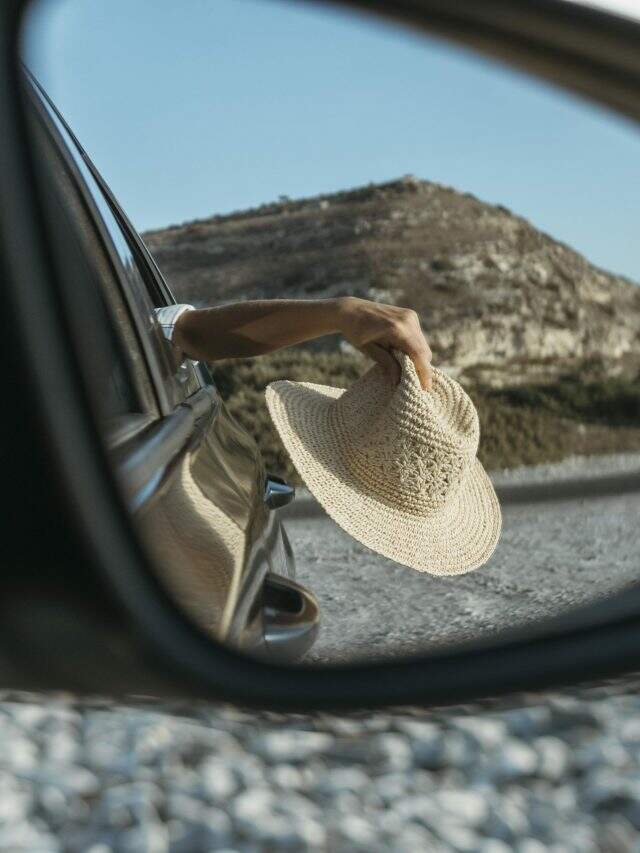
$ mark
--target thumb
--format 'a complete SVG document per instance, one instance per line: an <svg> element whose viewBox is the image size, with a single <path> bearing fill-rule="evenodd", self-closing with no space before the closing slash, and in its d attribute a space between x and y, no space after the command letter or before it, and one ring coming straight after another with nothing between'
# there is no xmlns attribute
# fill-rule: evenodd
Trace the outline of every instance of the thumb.
<svg viewBox="0 0 640 853"><path fill-rule="evenodd" d="M367 355L381 366L385 374L394 386L400 381L401 371L400 365L391 353L382 346L376 343L371 342L360 347L361 351Z"/></svg>

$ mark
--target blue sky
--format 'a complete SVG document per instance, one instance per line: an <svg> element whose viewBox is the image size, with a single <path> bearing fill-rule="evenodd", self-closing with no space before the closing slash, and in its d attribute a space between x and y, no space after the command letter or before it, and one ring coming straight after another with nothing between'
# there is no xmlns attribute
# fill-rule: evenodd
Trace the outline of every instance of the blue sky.
<svg viewBox="0 0 640 853"><path fill-rule="evenodd" d="M640 195L640 139L637 128L607 113L470 54L389 25L322 6L260 0L44 0L34 6L25 41L25 58L53 97L137 227L141 230L248 207L286 195L299 198L413 173L506 206L603 267L640 281L639 199Z"/></svg>

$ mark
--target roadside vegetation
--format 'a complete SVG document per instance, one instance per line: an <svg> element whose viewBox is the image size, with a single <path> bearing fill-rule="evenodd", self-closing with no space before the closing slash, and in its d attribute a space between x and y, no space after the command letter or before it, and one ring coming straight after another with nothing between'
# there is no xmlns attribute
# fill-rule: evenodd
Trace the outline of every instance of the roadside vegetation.
<svg viewBox="0 0 640 853"><path fill-rule="evenodd" d="M466 388L478 410L481 427L480 459L488 470L492 470L560 461L567 456L621 452L640 449L640 382L627 379L596 379L585 382L579 375L567 375L550 384L526 384L502 388L492 388L476 383L467 384ZM313 382L347 388L368 366L358 354L315 351L302 348L289 348L273 354L253 359L231 360L210 365L216 383L231 413L255 438L264 456L268 470L281 474L296 483L300 481L271 422L264 398L265 385L278 378Z"/></svg>

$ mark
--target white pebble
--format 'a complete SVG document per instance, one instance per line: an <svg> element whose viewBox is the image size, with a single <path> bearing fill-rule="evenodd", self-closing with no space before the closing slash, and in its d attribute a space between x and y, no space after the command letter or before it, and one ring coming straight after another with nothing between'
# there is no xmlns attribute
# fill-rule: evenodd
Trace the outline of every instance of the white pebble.
<svg viewBox="0 0 640 853"><path fill-rule="evenodd" d="M0 826L0 850L5 851L37 851L39 853L55 853L63 849L54 835L39 830L28 822L17 822L4 826Z"/></svg>
<svg viewBox="0 0 640 853"><path fill-rule="evenodd" d="M467 828L452 824L441 823L433 829L443 842L461 853L476 853L479 846L479 839L475 832Z"/></svg>
<svg viewBox="0 0 640 853"><path fill-rule="evenodd" d="M455 727L467 734L483 749L488 750L493 749L503 742L506 736L506 725L503 720L473 716L467 717L457 718L454 723Z"/></svg>
<svg viewBox="0 0 640 853"><path fill-rule="evenodd" d="M436 851L440 849L437 840L433 834L424 827L414 824L410 824L400 828L398 832L392 834L392 848L394 852L399 851L403 853L417 853L417 851Z"/></svg>
<svg viewBox="0 0 640 853"><path fill-rule="evenodd" d="M375 753L383 764L385 768L393 770L402 770L412 765L413 761L413 752L406 736L392 733L385 733L377 736L374 742L373 747Z"/></svg>
<svg viewBox="0 0 640 853"><path fill-rule="evenodd" d="M358 767L348 767L342 767L332 768L322 775L316 788L318 790L329 794L333 794L343 790L354 791L359 791L371 784L371 780L370 775L366 773Z"/></svg>
<svg viewBox="0 0 640 853"><path fill-rule="evenodd" d="M280 788L289 789L299 789L305 786L305 777L303 772L297 767L287 764L280 764L271 768L269 772L269 776L273 784Z"/></svg>
<svg viewBox="0 0 640 853"><path fill-rule="evenodd" d="M235 794L238 788L238 782L232 769L225 762L220 760L216 757L212 757L205 760L199 769L199 773L202 785L206 791L214 801L225 801Z"/></svg>
<svg viewBox="0 0 640 853"><path fill-rule="evenodd" d="M36 744L23 735L15 734L2 743L2 759L3 765L15 772L29 770L38 766L38 750Z"/></svg>
<svg viewBox="0 0 640 853"><path fill-rule="evenodd" d="M529 828L529 824L526 806L518 802L516 797L503 795L494 797L494 801L490 809L490 813L485 826L486 832L490 835L505 841L514 841L524 835Z"/></svg>
<svg viewBox="0 0 640 853"><path fill-rule="evenodd" d="M124 831L118 835L118 850L124 853L169 853L169 837L166 825L154 821L145 823L141 826Z"/></svg>
<svg viewBox="0 0 640 853"><path fill-rule="evenodd" d="M336 828L339 835L343 840L351 844L367 847L375 842L377 838L377 833L375 827L367 820L357 815L345 815L340 821Z"/></svg>
<svg viewBox="0 0 640 853"><path fill-rule="evenodd" d="M197 820L191 820L182 815L178 818L171 819L167 824L171 853L190 853L197 850L218 850L220 846L228 844L231 839L232 827L231 820L223 811L206 807L200 810Z"/></svg>
<svg viewBox="0 0 640 853"><path fill-rule="evenodd" d="M391 772L380 776L373 781L374 788L385 801L391 801L396 800L405 795L410 784L408 774L399 772Z"/></svg>
<svg viewBox="0 0 640 853"><path fill-rule="evenodd" d="M17 785L13 790L10 790L4 785L0 791L0 825L9 825L18 822L29 815L33 807L33 796L31 791L27 788L20 789Z"/></svg>
<svg viewBox="0 0 640 853"><path fill-rule="evenodd" d="M513 848L500 839L493 838L489 838L481 841L478 849L479 853L513 853Z"/></svg>
<svg viewBox="0 0 640 853"><path fill-rule="evenodd" d="M518 853L547 853L548 847L537 839L530 837L525 837L517 841L515 848Z"/></svg>
<svg viewBox="0 0 640 853"><path fill-rule="evenodd" d="M446 820L453 820L463 825L468 825L472 827L478 827L486 820L488 813L488 807L484 797L473 790L443 790L435 793L433 797L436 807L442 811Z"/></svg>
<svg viewBox="0 0 640 853"><path fill-rule="evenodd" d="M495 769L498 777L504 780L518 779L533 774L538 768L538 759L536 753L529 745L514 739L509 739L502 746Z"/></svg>
<svg viewBox="0 0 640 853"><path fill-rule="evenodd" d="M538 737L534 742L533 746L538 756L538 773L543 777L553 781L557 781L567 772L570 756L568 747L563 741L556 737L548 736Z"/></svg>
<svg viewBox="0 0 640 853"><path fill-rule="evenodd" d="M268 761L293 763L304 761L316 754L327 751L334 743L334 737L324 733L290 730L285 731L275 731L261 735L254 741L253 748Z"/></svg>

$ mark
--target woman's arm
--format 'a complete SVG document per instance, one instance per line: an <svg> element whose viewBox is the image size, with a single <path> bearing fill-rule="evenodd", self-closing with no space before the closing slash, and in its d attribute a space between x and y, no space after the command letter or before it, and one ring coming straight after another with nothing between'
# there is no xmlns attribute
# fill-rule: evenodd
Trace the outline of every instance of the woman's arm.
<svg viewBox="0 0 640 853"><path fill-rule="evenodd" d="M279 299L241 302L219 307L186 311L178 318L173 335L174 343L191 358L213 361L224 358L254 357L332 333L340 333L354 346L379 363L395 384L399 379L401 369L389 350L395 348L406 352L413 360L423 388L428 389L431 383L431 352L422 331L418 315L413 310L348 296L319 300Z"/></svg>

